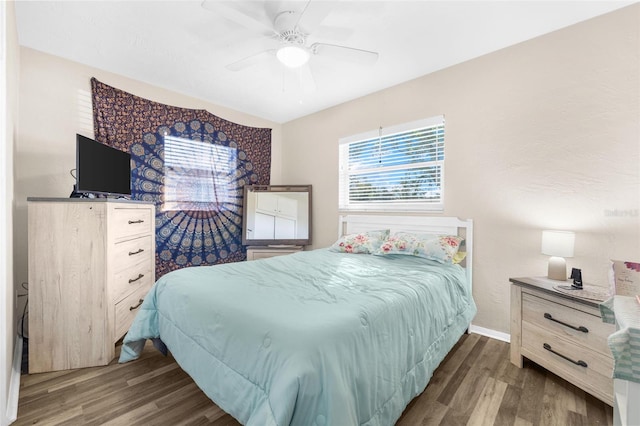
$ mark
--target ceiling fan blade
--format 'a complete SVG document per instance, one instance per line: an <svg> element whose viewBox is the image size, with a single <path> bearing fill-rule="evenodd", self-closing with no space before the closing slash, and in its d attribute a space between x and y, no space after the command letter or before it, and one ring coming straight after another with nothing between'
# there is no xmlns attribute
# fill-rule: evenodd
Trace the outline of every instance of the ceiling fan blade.
<svg viewBox="0 0 640 426"><path fill-rule="evenodd" d="M343 27L320 25L313 34L314 38L321 39L327 39L331 40L340 41L348 39L354 33L353 29Z"/></svg>
<svg viewBox="0 0 640 426"><path fill-rule="evenodd" d="M313 1L309 0L302 11L296 25L301 31L307 34L313 34L333 8L332 2L320 0Z"/></svg>
<svg viewBox="0 0 640 426"><path fill-rule="evenodd" d="M265 22L267 20L244 11L239 10L232 6L233 2L224 2L213 0L203 0L201 6L205 9L213 12L248 29L263 33L270 35L277 34L271 23Z"/></svg>
<svg viewBox="0 0 640 426"><path fill-rule="evenodd" d="M316 54L325 56L340 60L343 60L364 65L372 65L377 61L379 54L376 52L344 46L322 43L315 43L309 47L313 53Z"/></svg>
<svg viewBox="0 0 640 426"><path fill-rule="evenodd" d="M239 71L248 68L266 60L270 57L275 56L275 50L270 49L249 56L224 66L231 71Z"/></svg>

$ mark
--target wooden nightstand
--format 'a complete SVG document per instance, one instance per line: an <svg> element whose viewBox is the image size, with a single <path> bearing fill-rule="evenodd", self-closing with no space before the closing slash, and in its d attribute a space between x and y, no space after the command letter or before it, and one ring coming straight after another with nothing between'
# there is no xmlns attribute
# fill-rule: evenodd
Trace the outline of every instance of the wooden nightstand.
<svg viewBox="0 0 640 426"><path fill-rule="evenodd" d="M267 258L284 255L290 254L302 251L305 249L301 246L285 246L281 247L271 246L248 246L247 249L247 261Z"/></svg>
<svg viewBox="0 0 640 426"><path fill-rule="evenodd" d="M553 286L565 283L541 277L527 277L523 278L511 278L511 362L521 368L525 357L545 368L610 405L613 405L613 359L607 344L607 337L616 330L613 325L603 323L597 301L584 299L556 291Z"/></svg>

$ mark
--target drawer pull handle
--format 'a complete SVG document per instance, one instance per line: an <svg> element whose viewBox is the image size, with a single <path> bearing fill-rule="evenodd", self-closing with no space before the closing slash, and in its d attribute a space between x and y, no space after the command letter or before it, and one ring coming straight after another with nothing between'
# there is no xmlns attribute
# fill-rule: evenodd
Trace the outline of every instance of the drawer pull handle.
<svg viewBox="0 0 640 426"><path fill-rule="evenodd" d="M135 310L136 309L141 306L142 302L143 304L143 299L139 299L139 302L134 306L132 306L128 309L131 311Z"/></svg>
<svg viewBox="0 0 640 426"><path fill-rule="evenodd" d="M129 252L128 255L130 256L138 254L143 252L145 250L140 248L140 249L136 250L138 251L133 252Z"/></svg>
<svg viewBox="0 0 640 426"><path fill-rule="evenodd" d="M131 279L128 280L129 284L130 284L139 280L145 276L143 274L139 274L137 278Z"/></svg>
<svg viewBox="0 0 640 426"><path fill-rule="evenodd" d="M554 351L548 343L544 343L543 346L545 350L549 351L562 358L576 365L586 368L588 367L587 363L581 360L575 361L568 357L556 351Z"/></svg>
<svg viewBox="0 0 640 426"><path fill-rule="evenodd" d="M551 314L547 313L544 313L544 317L549 320L553 321L570 328L584 333L588 333L589 331L586 327L582 326L578 326L578 327L571 325L559 320L553 318Z"/></svg>
<svg viewBox="0 0 640 426"><path fill-rule="evenodd" d="M142 223L145 221L141 219L139 220L128 220L128 224L135 224Z"/></svg>

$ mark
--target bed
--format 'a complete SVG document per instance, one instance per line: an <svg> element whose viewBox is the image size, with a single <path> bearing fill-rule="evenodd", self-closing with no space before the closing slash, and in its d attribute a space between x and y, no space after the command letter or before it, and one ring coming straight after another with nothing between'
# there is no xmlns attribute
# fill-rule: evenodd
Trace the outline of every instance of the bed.
<svg viewBox="0 0 640 426"><path fill-rule="evenodd" d="M348 215L341 217L340 229L343 239L357 235L374 235L382 229L390 235L403 231L423 236L454 235L464 237L466 258L458 263L446 263L416 256L382 252L383 244L374 244L377 255L345 252L337 242L333 247L248 262L182 269L163 276L153 286L124 340L120 362L137 359L147 339L169 349L180 366L215 403L245 425L391 425L397 420L408 403L424 390L435 369L469 326L476 311L471 292L472 240L472 221L445 218Z"/></svg>

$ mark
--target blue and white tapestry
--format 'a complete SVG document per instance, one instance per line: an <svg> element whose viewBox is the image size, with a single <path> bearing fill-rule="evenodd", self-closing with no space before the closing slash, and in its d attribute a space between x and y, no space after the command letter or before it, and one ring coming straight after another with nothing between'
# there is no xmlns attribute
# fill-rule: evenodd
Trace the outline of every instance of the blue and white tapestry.
<svg viewBox="0 0 640 426"><path fill-rule="evenodd" d="M241 244L243 188L245 184L269 185L271 149L271 129L249 127L229 122L205 111L174 107L143 99L100 82L93 78L92 85L95 137L99 141L128 152L132 155L132 172L131 179L132 199L154 202L156 209L156 279L170 271L184 267L240 261L246 259L246 252Z"/></svg>

